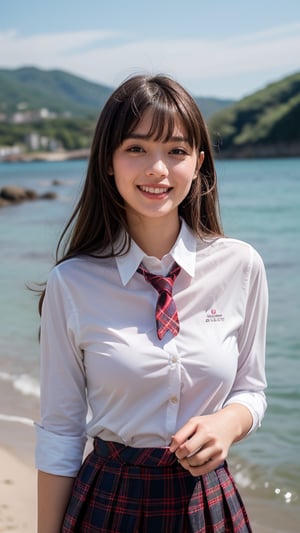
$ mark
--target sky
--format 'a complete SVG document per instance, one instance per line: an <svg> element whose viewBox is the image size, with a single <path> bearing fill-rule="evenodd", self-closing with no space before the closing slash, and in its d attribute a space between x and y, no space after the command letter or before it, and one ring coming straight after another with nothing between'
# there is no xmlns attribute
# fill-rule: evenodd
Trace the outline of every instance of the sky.
<svg viewBox="0 0 300 533"><path fill-rule="evenodd" d="M177 79L195 96L208 96L220 98L239 99L260 89L271 83L300 70L300 0L146 0L17 0L0 0L0 68L16 68L24 66L35 66L46 70L59 69L114 88L129 75L140 73L165 73Z"/></svg>

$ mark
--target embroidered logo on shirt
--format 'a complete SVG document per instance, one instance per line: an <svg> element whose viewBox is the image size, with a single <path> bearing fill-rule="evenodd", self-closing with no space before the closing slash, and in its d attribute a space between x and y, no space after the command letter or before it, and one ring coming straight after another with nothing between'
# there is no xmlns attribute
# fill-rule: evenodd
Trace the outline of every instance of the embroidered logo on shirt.
<svg viewBox="0 0 300 533"><path fill-rule="evenodd" d="M222 313L220 313L214 308L213 308L209 310L206 315L206 319L205 322L222 322L224 321L224 317Z"/></svg>

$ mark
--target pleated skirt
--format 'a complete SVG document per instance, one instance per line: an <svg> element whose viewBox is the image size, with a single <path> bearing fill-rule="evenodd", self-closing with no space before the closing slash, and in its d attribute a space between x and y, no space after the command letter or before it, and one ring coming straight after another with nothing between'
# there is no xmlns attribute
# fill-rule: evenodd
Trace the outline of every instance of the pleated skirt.
<svg viewBox="0 0 300 533"><path fill-rule="evenodd" d="M174 454L163 448L134 448L111 442L105 442L96 437L93 450L87 457L75 481L70 501L64 518L61 533L216 533L247 533L252 532L244 505L226 463L210 473L202 476L194 477L179 464Z"/></svg>

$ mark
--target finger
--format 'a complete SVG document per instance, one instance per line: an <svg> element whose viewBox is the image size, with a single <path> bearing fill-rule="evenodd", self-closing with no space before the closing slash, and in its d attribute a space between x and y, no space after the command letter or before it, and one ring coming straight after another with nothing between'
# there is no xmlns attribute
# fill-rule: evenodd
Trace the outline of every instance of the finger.
<svg viewBox="0 0 300 533"><path fill-rule="evenodd" d="M185 469L190 472L190 474L194 477L204 475L216 469L221 463L221 461L210 459L201 464L196 465L194 466L189 464L186 458L181 461L179 461L180 465Z"/></svg>
<svg viewBox="0 0 300 533"><path fill-rule="evenodd" d="M190 467L199 467L204 465L210 461L212 460L210 455L207 453L203 454L202 452L202 454L198 454L194 455L189 458L185 458Z"/></svg>
<svg viewBox="0 0 300 533"><path fill-rule="evenodd" d="M190 454L182 458L178 458L179 462L189 466L190 467L199 467L204 465L209 461L211 461L211 458L217 456L216 451L211 447L207 447L209 448L201 448L201 450L193 454Z"/></svg>
<svg viewBox="0 0 300 533"><path fill-rule="evenodd" d="M206 445L199 450L194 453L178 459L181 462L185 461L184 465L189 465L189 467L194 468L201 467L214 459L221 460L222 456L222 450L220 449L212 443ZM176 454L177 456L177 451Z"/></svg>
<svg viewBox="0 0 300 533"><path fill-rule="evenodd" d="M191 456L192 457L200 451L202 450L203 446L199 446L199 447L191 452L186 456L188 460Z"/></svg>
<svg viewBox="0 0 300 533"><path fill-rule="evenodd" d="M196 423L191 420L190 420L178 431L176 433L172 438L171 444L170 447L170 452L173 453L188 440L192 437L196 430Z"/></svg>
<svg viewBox="0 0 300 533"><path fill-rule="evenodd" d="M178 459L188 458L193 456L198 453L202 450L204 446L208 444L207 442L203 442L203 437L197 434L194 435L182 443L177 449L175 453Z"/></svg>

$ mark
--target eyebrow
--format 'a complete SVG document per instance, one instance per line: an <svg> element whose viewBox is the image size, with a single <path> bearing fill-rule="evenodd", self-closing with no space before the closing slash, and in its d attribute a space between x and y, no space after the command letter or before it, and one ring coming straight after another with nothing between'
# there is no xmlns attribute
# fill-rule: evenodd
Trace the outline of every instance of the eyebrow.
<svg viewBox="0 0 300 533"><path fill-rule="evenodd" d="M150 138L148 134L144 134L132 133L126 136L124 140L131 139L135 140L133 139L149 140ZM166 142L182 142L189 143L188 139L186 137L180 136L172 136L165 141Z"/></svg>

